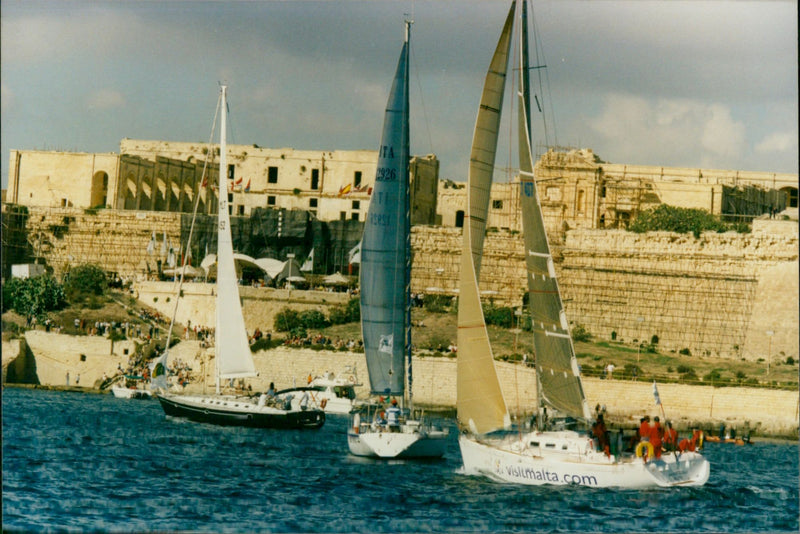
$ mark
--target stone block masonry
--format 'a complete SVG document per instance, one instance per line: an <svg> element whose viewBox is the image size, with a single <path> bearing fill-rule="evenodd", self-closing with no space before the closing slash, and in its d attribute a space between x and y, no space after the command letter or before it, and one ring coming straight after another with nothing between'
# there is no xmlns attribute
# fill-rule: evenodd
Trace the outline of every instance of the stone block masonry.
<svg viewBox="0 0 800 534"><path fill-rule="evenodd" d="M692 355L757 360L800 358L800 320L798 316L798 221L757 219L750 234L706 233L697 238L690 235L656 232L637 234L619 230L576 229L565 232L564 245L552 248L566 311L572 325L583 325L596 339L653 342L657 337L659 352L688 350ZM31 208L26 230L35 254L42 256L59 277L70 265L92 262L126 277L157 272L157 262L167 260L162 246L169 242L180 262L180 215L171 213L39 208ZM413 264L411 286L413 292L457 296L462 229L418 225L412 229ZM526 287L522 235L514 230L488 231L479 285L484 299L503 305L520 307ZM252 310L245 309L245 315L259 314L263 320L248 319L248 328L271 328L270 314L277 303L263 303ZM193 324L209 324L214 305L210 298L195 301ZM157 237L153 253L146 252L154 231ZM152 298L143 298L144 304L153 305ZM298 309L307 309L303 303L297 302Z"/></svg>
<svg viewBox="0 0 800 534"><path fill-rule="evenodd" d="M658 388L665 415L683 429L697 425L707 429L714 428L721 422L741 430L748 426L757 430L757 435L797 436L800 401L797 391L660 384ZM70 372L70 386L80 373L80 386L92 387L102 374L115 375L118 364L127 365L126 349L132 349L132 342L118 342L112 355L108 339L91 336L70 336L31 330L25 336L40 385L65 385L66 373ZM328 372L340 373L351 367L362 385L355 389L359 398L369 397L369 380L364 354L279 347L253 354L259 376L248 380L254 391L266 391L271 381L280 389L305 385L309 375L318 376ZM663 416L661 408L654 403L652 383L584 378L583 384L589 406L605 405L611 422L633 427L644 414ZM438 409L454 409L456 401L456 358L415 356L414 361L413 399L417 406ZM533 369L504 362L496 362L499 379L510 413L528 417L536 400L536 381ZM197 379L187 387L187 392L212 392L214 388L214 349L202 349L197 341L183 341L171 349L171 356L188 363ZM13 364L14 358L6 356L20 350L20 340L3 341L3 368Z"/></svg>

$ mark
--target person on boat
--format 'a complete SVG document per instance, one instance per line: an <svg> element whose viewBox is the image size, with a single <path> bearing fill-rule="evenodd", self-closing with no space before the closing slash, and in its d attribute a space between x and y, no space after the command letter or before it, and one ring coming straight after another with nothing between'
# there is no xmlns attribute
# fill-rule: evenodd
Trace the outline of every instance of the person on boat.
<svg viewBox="0 0 800 534"><path fill-rule="evenodd" d="M640 421L640 426L638 432L640 441L650 441L650 431L651 433L650 416L646 414Z"/></svg>
<svg viewBox="0 0 800 534"><path fill-rule="evenodd" d="M662 445L663 429L661 426L659 417L655 416L653 423L650 429L650 442L653 446L655 458L660 458L662 451Z"/></svg>
<svg viewBox="0 0 800 534"><path fill-rule="evenodd" d="M269 387L266 393L267 397L274 398L276 394L276 392L274 382L270 382Z"/></svg>
<svg viewBox="0 0 800 534"><path fill-rule="evenodd" d="M607 456L610 455L608 432L605 425L603 414L599 412L597 419L592 428L593 436L597 441L598 446L598 450L605 452Z"/></svg>
<svg viewBox="0 0 800 534"><path fill-rule="evenodd" d="M699 441L701 448L702 446L702 431L694 428L691 440L685 438L679 441L678 447L680 452L693 451L697 450Z"/></svg>
<svg viewBox="0 0 800 534"><path fill-rule="evenodd" d="M664 450L669 451L675 451L677 448L678 440L678 436L677 432L673 427L671 422L667 420L663 440Z"/></svg>
<svg viewBox="0 0 800 534"><path fill-rule="evenodd" d="M400 408L397 405L397 399L392 399L390 407L386 410L387 424L390 431L398 431L399 429Z"/></svg>

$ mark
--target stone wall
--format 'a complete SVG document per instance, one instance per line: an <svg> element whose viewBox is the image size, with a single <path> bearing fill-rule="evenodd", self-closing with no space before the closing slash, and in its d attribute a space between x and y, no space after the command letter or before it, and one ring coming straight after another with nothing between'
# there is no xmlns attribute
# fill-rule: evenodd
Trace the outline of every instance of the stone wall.
<svg viewBox="0 0 800 534"><path fill-rule="evenodd" d="M107 271L130 277L147 273L157 274L157 262L166 263L167 251L161 253L166 243L175 249L178 262L180 257L181 215L177 213L139 211L93 210L70 208L53 209L49 208L30 207L27 225L28 239L32 246L33 254L44 258L48 266L52 267L56 276L60 277L73 265L92 263L99 265ZM147 252L148 244L154 235L156 240L153 254Z"/></svg>
<svg viewBox="0 0 800 534"><path fill-rule="evenodd" d="M272 331L275 315L287 307L297 311L314 310L322 311L327 317L330 306L345 305L351 297L345 292L306 291L240 286L240 294L247 331L251 333L257 328L265 332ZM215 284L185 282L182 289L183 296L175 313L175 298L178 288L178 282L160 282L142 281L135 284L133 288L135 296L143 303L157 310L165 317L170 318L176 313L176 322L186 325L191 321L191 325L215 327Z"/></svg>
<svg viewBox="0 0 800 534"><path fill-rule="evenodd" d="M710 429L721 421L741 429L748 425L763 434L797 436L799 392L745 388L720 388L661 383L658 387L665 414L681 428L698 424ZM116 373L117 365L127 365L127 357L123 351L133 349L132 342L118 342L110 355L110 342L104 338L85 336L70 336L31 330L25 335L41 385L66 385L66 373L70 372L70 385L75 385L75 379L80 373L80 384L91 388L104 372L110 376ZM363 354L303 349L278 348L253 354L259 376L249 381L255 391L265 391L271 381L280 389L305 385L309 375L318 376L328 372L352 374L363 384L355 389L360 399L369 396L368 375ZM584 388L589 405L604 404L613 422L634 425L643 414L664 416L653 400L652 383L584 378ZM414 357L413 400L420 406L453 409L456 401L456 359L441 357ZM503 362L495 362L509 411L515 414L529 414L536 398L535 374L532 369ZM187 390L212 392L214 385L214 349L202 349L196 341L184 341L172 348L171 357L188 363L196 376L206 378L192 383ZM4 368L7 351L13 352L13 342L3 341ZM82 362L80 354L87 356Z"/></svg>

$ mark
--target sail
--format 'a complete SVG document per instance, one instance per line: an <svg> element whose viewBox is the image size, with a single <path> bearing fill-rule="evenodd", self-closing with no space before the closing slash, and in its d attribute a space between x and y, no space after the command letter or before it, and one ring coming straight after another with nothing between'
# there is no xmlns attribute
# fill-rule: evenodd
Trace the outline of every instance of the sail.
<svg viewBox="0 0 800 534"><path fill-rule="evenodd" d="M226 86L222 86L220 153L218 220L218 234L216 300L216 359L217 371L219 379L239 378L257 376L247 337L239 294L238 279L235 266L230 221L228 196L226 192L232 189L223 185L228 176L226 146Z"/></svg>
<svg viewBox="0 0 800 534"><path fill-rule="evenodd" d="M459 421L475 433L484 433L507 427L510 420L497 375L479 297L478 285L494 163L498 138L515 5L513 1L486 77L471 148L467 195L467 217L463 228L464 242L462 252L459 289L457 387L457 409Z"/></svg>
<svg viewBox="0 0 800 534"><path fill-rule="evenodd" d="M589 419L590 414L583 390L568 324L563 308L553 262L547 239L541 207L539 202L533 170L531 143L530 97L528 78L527 19L526 5L523 1L520 47L520 82L518 116L519 138L520 194L530 309L540 397L542 402L566 415Z"/></svg>
<svg viewBox="0 0 800 534"><path fill-rule="evenodd" d="M362 336L372 393L403 395L405 388L405 371L404 362L406 351L410 345L409 296L410 256L409 175L409 151L408 46L407 38L401 52L385 115L374 188L372 193L360 250L360 293Z"/></svg>

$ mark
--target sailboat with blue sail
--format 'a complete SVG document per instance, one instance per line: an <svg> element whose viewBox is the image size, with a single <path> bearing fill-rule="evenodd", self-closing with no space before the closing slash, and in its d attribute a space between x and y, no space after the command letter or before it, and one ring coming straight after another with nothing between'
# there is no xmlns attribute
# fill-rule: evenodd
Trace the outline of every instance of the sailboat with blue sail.
<svg viewBox="0 0 800 534"><path fill-rule="evenodd" d="M353 455L387 458L441 457L444 453L448 431L413 417L411 358L411 329L410 272L411 266L409 176L409 65L410 21L405 21L405 37L386 109L375 180L361 245L360 296L362 334L372 394L381 397L380 405L371 404L354 414L348 433L349 449Z"/></svg>

